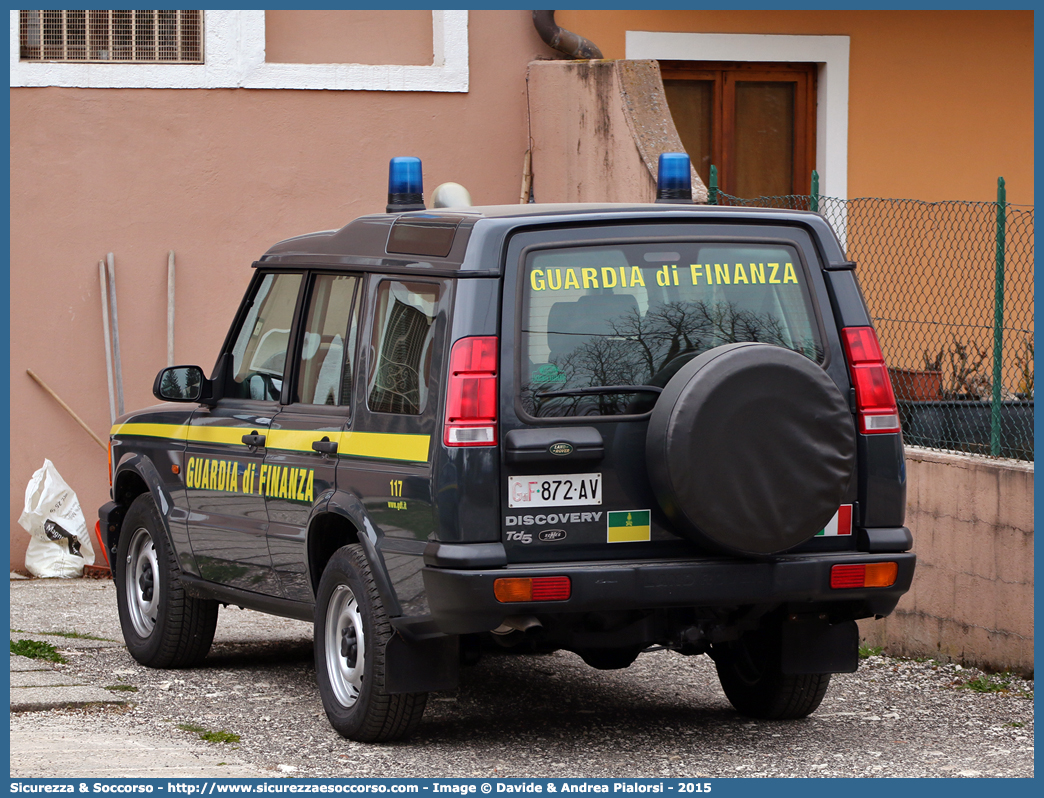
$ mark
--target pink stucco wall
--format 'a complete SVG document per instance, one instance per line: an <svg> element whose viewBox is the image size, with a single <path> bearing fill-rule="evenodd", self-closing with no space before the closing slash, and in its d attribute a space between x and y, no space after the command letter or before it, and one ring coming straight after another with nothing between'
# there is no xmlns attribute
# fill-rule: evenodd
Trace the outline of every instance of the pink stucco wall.
<svg viewBox="0 0 1044 798"><path fill-rule="evenodd" d="M284 63L340 63L426 65L432 63L432 12L424 10L335 10L331 11L309 10L267 10L266 15L266 61Z"/></svg>
<svg viewBox="0 0 1044 798"><path fill-rule="evenodd" d="M1034 671L1034 463L1005 460L993 461L971 456L906 447L908 483L906 525L913 531L917 568L911 591L902 597L894 613L884 619L860 621L863 642L896 656L924 656L1002 671L1009 670L1031 675Z"/></svg>
<svg viewBox="0 0 1044 798"><path fill-rule="evenodd" d="M166 364L166 269L168 250L175 250L177 262L176 361L211 368L250 275L250 263L277 240L308 231L340 227L358 215L385 209L388 158L414 154L423 160L427 195L444 180L464 183L477 203L517 203L527 142L525 66L536 57L552 55L534 31L529 11L473 11L469 18L470 90L466 93L254 90L164 90L25 88L11 89L11 290L10 435L11 568L22 570L28 535L17 525L26 483L48 457L78 494L91 528L108 493L107 454L25 374L28 367L38 374L104 439L110 429L97 261L110 251L115 253L124 384L128 411L155 403L150 390L156 371Z"/></svg>

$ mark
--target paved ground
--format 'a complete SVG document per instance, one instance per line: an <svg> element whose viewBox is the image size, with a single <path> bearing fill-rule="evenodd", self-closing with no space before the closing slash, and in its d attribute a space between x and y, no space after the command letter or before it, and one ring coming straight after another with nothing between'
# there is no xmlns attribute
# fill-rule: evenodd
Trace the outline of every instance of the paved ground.
<svg viewBox="0 0 1044 798"><path fill-rule="evenodd" d="M863 660L859 673L836 676L820 710L799 722L755 722L735 714L719 689L712 665L706 657L686 658L667 652L645 654L628 670L608 672L593 671L568 652L539 657L491 656L464 670L459 690L433 694L418 734L408 742L366 746L339 738L328 726L315 686L310 625L232 608L221 612L214 649L202 667L184 671L155 671L138 666L122 647L112 582L89 580L34 580L11 582L11 638L49 640L67 655L68 664L51 666L12 657L12 705L28 707L12 713L11 776L180 777L296 776L481 777L705 777L754 776L1029 777L1033 775L1033 683L1012 678L1000 692L979 692L960 685L999 686L1003 680L953 666L876 657ZM238 734L238 742L204 742L206 732ZM55 708L29 710L27 696L42 689L49 700L34 705ZM72 701L74 689L104 701ZM87 634L104 640L59 636L56 632Z"/></svg>

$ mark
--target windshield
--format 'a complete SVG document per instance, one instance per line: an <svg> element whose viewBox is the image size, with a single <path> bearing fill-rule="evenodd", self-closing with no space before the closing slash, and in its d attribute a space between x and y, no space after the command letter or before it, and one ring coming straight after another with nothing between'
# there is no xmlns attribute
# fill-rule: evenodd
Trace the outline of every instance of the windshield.
<svg viewBox="0 0 1044 798"><path fill-rule="evenodd" d="M795 249L786 245L715 242L657 242L535 251L528 256L524 269L521 394L524 410L534 417L647 413L656 399L655 390L626 390L626 386L663 386L678 369L698 354L726 343L753 341L788 347L819 363L824 352L812 308L806 274ZM618 391L590 391L604 386L622 388Z"/></svg>

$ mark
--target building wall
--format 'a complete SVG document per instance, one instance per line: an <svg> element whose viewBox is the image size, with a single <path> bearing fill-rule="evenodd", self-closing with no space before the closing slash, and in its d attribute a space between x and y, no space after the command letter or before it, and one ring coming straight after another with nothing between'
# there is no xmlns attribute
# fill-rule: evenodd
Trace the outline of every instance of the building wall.
<svg viewBox="0 0 1044 798"><path fill-rule="evenodd" d="M267 10L266 15L266 61L278 63L347 63L421 65L432 64L432 12L423 10L380 11L376 10Z"/></svg>
<svg viewBox="0 0 1044 798"><path fill-rule="evenodd" d="M851 38L849 90L848 197L876 196L926 200L995 200L997 176L1005 176L1009 202L1033 204L1033 12L1021 11L562 11L555 12L558 24L592 40L607 58L624 58L626 31L649 31L810 35L847 35Z"/></svg>
<svg viewBox="0 0 1044 798"><path fill-rule="evenodd" d="M10 95L11 127L10 491L11 568L22 570L28 535L17 525L26 484L47 457L77 493L92 530L98 507L108 499L107 454L25 373L32 368L104 439L110 427L97 261L110 251L115 254L123 377L128 411L156 403L150 391L156 372L166 364L166 308L167 252L175 250L177 267L176 362L201 364L209 373L250 276L250 264L274 242L296 234L339 227L361 214L385 210L389 158L401 154L422 158L427 197L441 181L464 183L477 203L517 203L527 145L526 64L550 53L534 31L529 11L474 11L469 14L469 88L468 92L311 91L227 89L132 89L12 88ZM285 24L270 29L292 50Z"/></svg>
<svg viewBox="0 0 1044 798"><path fill-rule="evenodd" d="M972 457L907 448L908 495L906 525L913 531L917 566L912 588L900 601L895 613L882 620L860 622L863 641L894 655L925 656L993 669L1032 674L1034 670L1033 644L1034 554L1033 465L1008 461L992 462Z"/></svg>

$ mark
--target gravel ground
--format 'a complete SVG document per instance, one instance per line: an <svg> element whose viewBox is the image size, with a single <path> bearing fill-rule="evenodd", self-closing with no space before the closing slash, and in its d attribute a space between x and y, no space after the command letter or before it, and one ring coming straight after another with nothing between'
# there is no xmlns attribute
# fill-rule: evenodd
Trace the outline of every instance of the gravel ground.
<svg viewBox="0 0 1044 798"><path fill-rule="evenodd" d="M198 733L178 729L179 724L238 734L238 743L212 743L236 761L252 764L275 776L314 777L932 777L1033 777L1033 682L990 675L955 665L872 656L862 661L858 674L835 675L824 703L811 718L794 722L753 721L734 713L721 691L710 659L657 652L643 655L627 670L604 672L590 669L577 656L562 652L544 656L490 656L463 670L459 690L432 694L419 732L406 743L362 745L339 738L328 725L315 684L310 625L236 609L221 610L215 647L200 669L156 672L139 666L122 647L76 649L65 669L102 687L120 684L138 688L129 707L25 713L12 717L12 734L46 735L48 724L76 722L88 736L94 728L162 739L198 741ZM113 586L110 582L12 582L11 627L29 632L72 630L120 640ZM969 683L999 690L985 693L961 686Z"/></svg>

